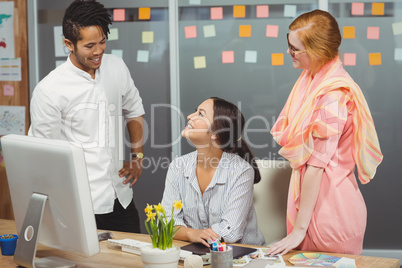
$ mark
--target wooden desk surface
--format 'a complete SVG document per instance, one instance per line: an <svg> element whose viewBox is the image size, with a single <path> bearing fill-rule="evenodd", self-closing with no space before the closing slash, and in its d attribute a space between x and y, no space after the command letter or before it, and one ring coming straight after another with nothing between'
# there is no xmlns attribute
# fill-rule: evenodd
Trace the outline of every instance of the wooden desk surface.
<svg viewBox="0 0 402 268"><path fill-rule="evenodd" d="M107 248L107 242L103 240L100 244L101 252L95 256L89 257L85 257L39 245L37 248L37 257L41 258L42 257L55 256L71 260L77 263L79 267L131 267L133 268L142 267L141 257L137 255L116 250ZM400 263L399 259L394 259L375 257L328 253L330 255L355 259L358 268L400 268ZM127 238L150 242L149 235L119 232L113 231L114 239L123 239ZM16 233L16 227L13 220L6 220L0 219L0 234ZM13 256L6 256L0 255L0 267L15 267L13 260ZM287 260L294 255L302 251L291 251L291 252L283 256L287 266L294 266L287 261ZM189 243L180 241L174 241L175 245L180 247ZM184 265L180 262L178 267L184 267Z"/></svg>

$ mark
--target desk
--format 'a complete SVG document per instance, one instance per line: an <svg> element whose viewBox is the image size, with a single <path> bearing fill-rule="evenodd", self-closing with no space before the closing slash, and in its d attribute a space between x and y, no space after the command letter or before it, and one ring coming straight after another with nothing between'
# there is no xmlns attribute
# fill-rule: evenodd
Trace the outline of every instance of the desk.
<svg viewBox="0 0 402 268"><path fill-rule="evenodd" d="M103 240L100 244L101 252L98 254L89 258L50 248L39 244L37 248L37 257L55 256L71 260L77 263L79 268L86 267L127 267L138 268L142 267L141 257L137 255L107 248L107 242ZM334 256L352 258L356 260L356 264L358 268L400 268L400 263L399 259L394 259L374 257L327 253ZM131 233L117 232L113 231L114 239L122 239L127 238L150 242L151 241L148 235ZM16 233L16 227L13 220L6 220L0 219L0 234ZM0 255L0 267L15 267L13 260L13 256L6 256ZM283 256L287 266L292 266L287 260L294 255L302 251L291 251L291 252ZM189 243L182 241L174 241L175 245L180 247ZM184 267L183 263L179 263L179 267ZM203 266L207 268L211 266Z"/></svg>

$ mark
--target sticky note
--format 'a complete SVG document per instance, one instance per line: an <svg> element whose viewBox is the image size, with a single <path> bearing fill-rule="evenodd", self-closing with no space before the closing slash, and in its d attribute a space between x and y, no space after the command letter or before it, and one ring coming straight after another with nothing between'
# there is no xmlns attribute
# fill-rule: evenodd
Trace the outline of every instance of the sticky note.
<svg viewBox="0 0 402 268"><path fill-rule="evenodd" d="M196 26L186 26L185 29L185 38L196 38L197 36L197 31Z"/></svg>
<svg viewBox="0 0 402 268"><path fill-rule="evenodd" d="M243 6L235 6L237 5L233 6L233 17L238 18L244 18L245 16L245 6L241 5Z"/></svg>
<svg viewBox="0 0 402 268"><path fill-rule="evenodd" d="M108 35L108 40L110 41L114 40L118 40L119 39L119 35L118 28L110 28L110 33Z"/></svg>
<svg viewBox="0 0 402 268"><path fill-rule="evenodd" d="M154 43L154 32L152 31L143 31L142 34L142 43Z"/></svg>
<svg viewBox="0 0 402 268"><path fill-rule="evenodd" d="M251 37L251 25L239 25L239 37Z"/></svg>
<svg viewBox="0 0 402 268"><path fill-rule="evenodd" d="M267 5L257 5L256 10L256 17L259 18L268 18L269 16L269 6Z"/></svg>
<svg viewBox="0 0 402 268"><path fill-rule="evenodd" d="M143 7L138 9L138 19L141 20L150 20L151 16L151 8L147 7Z"/></svg>
<svg viewBox="0 0 402 268"><path fill-rule="evenodd" d="M207 25L203 26L204 37L207 38L211 37L215 37L216 35L215 25Z"/></svg>
<svg viewBox="0 0 402 268"><path fill-rule="evenodd" d="M395 35L399 35L402 34L402 22L395 22L397 23L392 23L393 34Z"/></svg>
<svg viewBox="0 0 402 268"><path fill-rule="evenodd" d="M394 59L397 61L402 61L402 48L396 48L394 54Z"/></svg>
<svg viewBox="0 0 402 268"><path fill-rule="evenodd" d="M198 57L194 57L194 69L197 69L206 68L206 60L205 56L196 56Z"/></svg>
<svg viewBox="0 0 402 268"><path fill-rule="evenodd" d="M284 5L284 17L295 17L296 15L297 6L295 5Z"/></svg>
<svg viewBox="0 0 402 268"><path fill-rule="evenodd" d="M218 20L223 19L223 8L221 7L211 7L210 10L210 14L211 20Z"/></svg>
<svg viewBox="0 0 402 268"><path fill-rule="evenodd" d="M351 10L351 14L354 15L364 15L364 3L360 3L354 2L353 4L352 2Z"/></svg>
<svg viewBox="0 0 402 268"><path fill-rule="evenodd" d="M145 50L138 50L137 53L137 62L149 62L149 51Z"/></svg>
<svg viewBox="0 0 402 268"><path fill-rule="evenodd" d="M367 27L367 39L379 39L380 28L378 27Z"/></svg>
<svg viewBox="0 0 402 268"><path fill-rule="evenodd" d="M3 85L3 95L6 96L14 96L14 86L10 85Z"/></svg>
<svg viewBox="0 0 402 268"><path fill-rule="evenodd" d="M343 38L346 39L354 39L355 37L355 27L353 26L344 26L343 29Z"/></svg>
<svg viewBox="0 0 402 268"><path fill-rule="evenodd" d="M372 3L372 15L384 15L384 3Z"/></svg>
<svg viewBox="0 0 402 268"><path fill-rule="evenodd" d="M200 5L201 4L201 0L189 0L189 5Z"/></svg>
<svg viewBox="0 0 402 268"><path fill-rule="evenodd" d="M343 64L346 66L355 66L356 64L356 53L344 53L344 57Z"/></svg>
<svg viewBox="0 0 402 268"><path fill-rule="evenodd" d="M369 53L369 65L380 65L382 64L381 59L381 53Z"/></svg>
<svg viewBox="0 0 402 268"><path fill-rule="evenodd" d="M284 54L282 53L272 53L271 58L271 62L273 66L285 65L284 64Z"/></svg>
<svg viewBox="0 0 402 268"><path fill-rule="evenodd" d="M253 51L247 50L245 52L245 63L256 63L257 61L257 51Z"/></svg>
<svg viewBox="0 0 402 268"><path fill-rule="evenodd" d="M222 54L222 63L234 63L234 51L223 51Z"/></svg>
<svg viewBox="0 0 402 268"><path fill-rule="evenodd" d="M277 38L278 36L279 26L277 25L267 25L266 30L266 37L272 37Z"/></svg>
<svg viewBox="0 0 402 268"><path fill-rule="evenodd" d="M123 50L119 49L112 49L111 52L111 54L118 56L118 57L123 58Z"/></svg>
<svg viewBox="0 0 402 268"><path fill-rule="evenodd" d="M125 9L114 9L113 12L113 21L125 21Z"/></svg>

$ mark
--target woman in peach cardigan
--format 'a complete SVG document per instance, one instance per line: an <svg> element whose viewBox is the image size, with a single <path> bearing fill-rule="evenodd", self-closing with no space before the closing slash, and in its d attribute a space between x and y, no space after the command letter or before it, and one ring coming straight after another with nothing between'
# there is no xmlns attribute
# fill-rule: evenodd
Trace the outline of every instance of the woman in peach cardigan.
<svg viewBox="0 0 402 268"><path fill-rule="evenodd" d="M290 250L295 248L308 251L320 251L353 254L361 254L367 218L366 206L356 180L354 172L356 165L360 182L368 183L374 176L377 167L383 159L373 121L365 99L359 87L344 69L338 55L338 48L341 42L341 35L335 18L326 11L316 10L298 16L289 26L287 53L292 57L294 69L304 69L293 88L283 109L271 131L274 138L282 147L279 153L289 161L293 169L288 198L287 221L287 236L273 245L266 253L271 254L285 254Z"/></svg>

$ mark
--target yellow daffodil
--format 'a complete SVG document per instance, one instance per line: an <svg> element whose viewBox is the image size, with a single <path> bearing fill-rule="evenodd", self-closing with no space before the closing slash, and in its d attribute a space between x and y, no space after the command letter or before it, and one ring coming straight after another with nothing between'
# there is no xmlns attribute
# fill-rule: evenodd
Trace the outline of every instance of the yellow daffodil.
<svg viewBox="0 0 402 268"><path fill-rule="evenodd" d="M164 213L164 208L161 204L160 202L157 206L155 204L154 206L155 210L160 213Z"/></svg>
<svg viewBox="0 0 402 268"><path fill-rule="evenodd" d="M156 213L149 212L148 214L147 212L147 222L151 220L152 221L154 221L156 216Z"/></svg>
<svg viewBox="0 0 402 268"><path fill-rule="evenodd" d="M181 209L183 205L181 201L181 200L177 201L174 201L173 207L178 210L180 210Z"/></svg>
<svg viewBox="0 0 402 268"><path fill-rule="evenodd" d="M147 214L151 212L152 212L152 206L147 203L147 206L144 210L146 214Z"/></svg>

